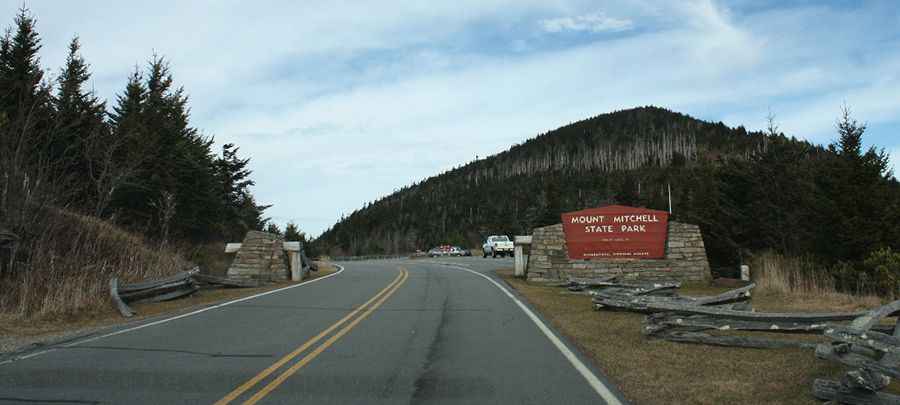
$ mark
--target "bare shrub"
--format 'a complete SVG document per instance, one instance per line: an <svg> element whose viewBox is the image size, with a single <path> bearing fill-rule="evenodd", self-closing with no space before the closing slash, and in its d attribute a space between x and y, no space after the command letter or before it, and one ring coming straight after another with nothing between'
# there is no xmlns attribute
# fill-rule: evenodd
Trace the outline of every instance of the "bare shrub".
<svg viewBox="0 0 900 405"><path fill-rule="evenodd" d="M765 252L754 257L751 262L751 275L760 293L789 296L801 300L821 303L826 302L832 307L840 307L846 305L853 305L876 306L881 304L880 298L866 291L860 290L855 294L849 294L838 291L835 278L830 270L822 266L812 259L807 257L787 257L771 252Z"/></svg>

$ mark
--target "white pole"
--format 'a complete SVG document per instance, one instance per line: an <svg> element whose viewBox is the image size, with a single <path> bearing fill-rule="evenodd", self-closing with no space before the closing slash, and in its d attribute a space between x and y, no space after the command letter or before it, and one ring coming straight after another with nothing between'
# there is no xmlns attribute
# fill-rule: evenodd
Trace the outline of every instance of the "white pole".
<svg viewBox="0 0 900 405"><path fill-rule="evenodd" d="M302 263L300 257L299 251L289 251L290 261L291 281L302 281L303 276L302 271Z"/></svg>
<svg viewBox="0 0 900 405"><path fill-rule="evenodd" d="M523 246L520 244L516 244L514 247L514 277L524 277L525 273L525 264L523 252Z"/></svg>

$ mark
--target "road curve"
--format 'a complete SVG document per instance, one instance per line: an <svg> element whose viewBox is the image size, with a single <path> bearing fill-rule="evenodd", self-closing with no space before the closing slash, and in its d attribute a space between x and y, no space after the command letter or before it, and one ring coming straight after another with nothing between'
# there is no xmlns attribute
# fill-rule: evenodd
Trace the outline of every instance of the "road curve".
<svg viewBox="0 0 900 405"><path fill-rule="evenodd" d="M600 375L581 360L579 355L548 330L542 330L525 308L480 273L496 281L492 271L498 267L511 267L511 260L469 258L438 260L472 270L468 271L431 260L349 262L338 276L110 336L52 348L49 352L0 365L0 403L107 404L344 404L348 403L385 404L553 404L624 403L617 392L595 376Z"/></svg>

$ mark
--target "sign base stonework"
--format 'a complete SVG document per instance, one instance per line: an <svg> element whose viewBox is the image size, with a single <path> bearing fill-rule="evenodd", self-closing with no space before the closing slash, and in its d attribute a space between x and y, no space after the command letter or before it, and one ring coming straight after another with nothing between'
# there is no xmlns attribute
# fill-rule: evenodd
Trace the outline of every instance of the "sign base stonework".
<svg viewBox="0 0 900 405"><path fill-rule="evenodd" d="M642 281L673 280L685 282L698 282L707 281L712 277L699 226L668 221L667 227L668 235L665 244L665 257L657 259L569 259L562 223L533 229L531 252L527 267L527 280L532 281L551 281L564 280L568 277L596 277L616 274L621 276L623 280L637 280Z"/></svg>

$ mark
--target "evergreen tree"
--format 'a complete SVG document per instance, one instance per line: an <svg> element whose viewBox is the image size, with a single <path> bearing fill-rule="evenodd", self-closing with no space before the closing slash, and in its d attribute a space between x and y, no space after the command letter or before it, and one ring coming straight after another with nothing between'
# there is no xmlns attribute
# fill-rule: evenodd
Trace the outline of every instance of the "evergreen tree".
<svg viewBox="0 0 900 405"><path fill-rule="evenodd" d="M536 222L536 226L545 226L560 223L562 210L561 203L561 195L559 184L552 180L550 180L545 182L543 193L544 206L543 207L541 216Z"/></svg>
<svg viewBox="0 0 900 405"><path fill-rule="evenodd" d="M105 119L106 109L105 103L84 87L90 78L88 67L79 52L81 46L77 36L70 43L66 63L58 78L58 91L54 103L56 115L54 122L53 135L50 143L49 158L58 163L59 169L58 176L67 176L72 186L70 190L79 205L89 205L93 199L90 194L97 191L83 180L89 173L91 163L85 160L95 157L87 149L89 145L105 145L109 140Z"/></svg>
<svg viewBox="0 0 900 405"><path fill-rule="evenodd" d="M0 86L4 90L0 95L0 106L10 121L22 126L27 115L31 114L34 106L39 103L38 98L43 77L43 73L38 53L41 48L41 41L35 28L36 22L28 10L23 8L15 18L15 33L11 36L8 30L0 48Z"/></svg>
<svg viewBox="0 0 900 405"><path fill-rule="evenodd" d="M232 239L241 238L247 231L261 227L262 212L266 207L257 206L249 197L250 193L249 187L255 184L250 178L251 172L247 167L251 159L240 159L237 154L239 150L234 144L229 143L222 146L222 153L215 163L218 180L221 186L221 194L224 207L223 218L226 225L225 234L227 238Z"/></svg>
<svg viewBox="0 0 900 405"><path fill-rule="evenodd" d="M154 200L151 191L145 181L144 176L149 176L145 163L151 159L155 145L148 128L148 123L144 113L147 101L147 91L142 73L136 67L134 72L130 75L124 92L117 96L117 103L111 115L111 124L114 141L122 145L121 149L124 153L117 154L112 164L117 165L135 162L133 175L125 177L118 185L109 187L103 195L108 196L110 201L99 204L97 215L106 211L106 206L111 205L110 209L118 214L118 221L131 227L144 229L151 222L150 203Z"/></svg>
<svg viewBox="0 0 900 405"><path fill-rule="evenodd" d="M43 82L43 74L38 53L41 48L41 41L36 29L36 22L27 9L22 8L16 16L14 33L8 31L0 43L0 112L6 116L6 124L4 128L8 138L17 137L23 138L14 149L8 152L15 154L12 159L32 168L34 174L52 180L49 172L53 163L46 152L48 148L50 120L53 115L51 100L50 84Z"/></svg>
<svg viewBox="0 0 900 405"><path fill-rule="evenodd" d="M283 234L281 230L276 223L269 223L266 227L265 232L273 234L280 236L284 235Z"/></svg>
<svg viewBox="0 0 900 405"><path fill-rule="evenodd" d="M294 222L289 222L286 226L284 230L284 237L286 241L298 241L306 245L308 241L305 233L301 232L297 226Z"/></svg>
<svg viewBox="0 0 900 405"><path fill-rule="evenodd" d="M212 139L203 136L189 124L188 101L182 88L174 88L168 64L162 57L154 56L149 63L145 81L140 83L142 76L135 72L129 83L124 96L120 97L113 120L118 136L125 136L136 141L143 156L141 166L127 188L123 188L115 200L115 208L124 210L122 220L134 226L146 228L151 234L158 235L161 230L156 209L148 204L164 195L174 195L176 210L174 214L172 233L175 237L201 240L222 236L225 207L222 197L221 184L215 158L211 151Z"/></svg>
<svg viewBox="0 0 900 405"><path fill-rule="evenodd" d="M892 214L888 211L892 206L888 155L872 147L863 154L862 140L866 127L851 117L849 108L844 107L837 125L839 139L828 147L832 155L824 162L823 175L818 178L819 186L824 193L817 203L822 230L819 236L818 253L833 260L861 260L869 252L885 242L892 231L882 222Z"/></svg>
<svg viewBox="0 0 900 405"><path fill-rule="evenodd" d="M255 230L262 231L271 218L263 217L263 212L272 205L260 205L256 203L255 197L252 194L246 193L240 198L240 215L238 220L241 225L246 227L246 230Z"/></svg>
<svg viewBox="0 0 900 405"><path fill-rule="evenodd" d="M81 54L81 44L77 36L70 41L65 64L52 84L45 79L38 55L42 45L34 17L23 7L16 15L13 27L0 36L0 174L0 227L20 231L32 222L26 214L35 212L34 207L52 205L66 209L81 209L98 217L113 218L120 224L161 241L174 241L219 239L251 229L262 229L269 220L261 215L268 206L257 204L249 189L252 184L246 159L237 158L237 147L230 144L223 149L222 157L217 157L212 150L213 139L203 135L190 124L188 99L183 88L175 87L168 63L161 57L154 55L144 69L136 68L109 114L106 104L89 89L90 69Z"/></svg>

